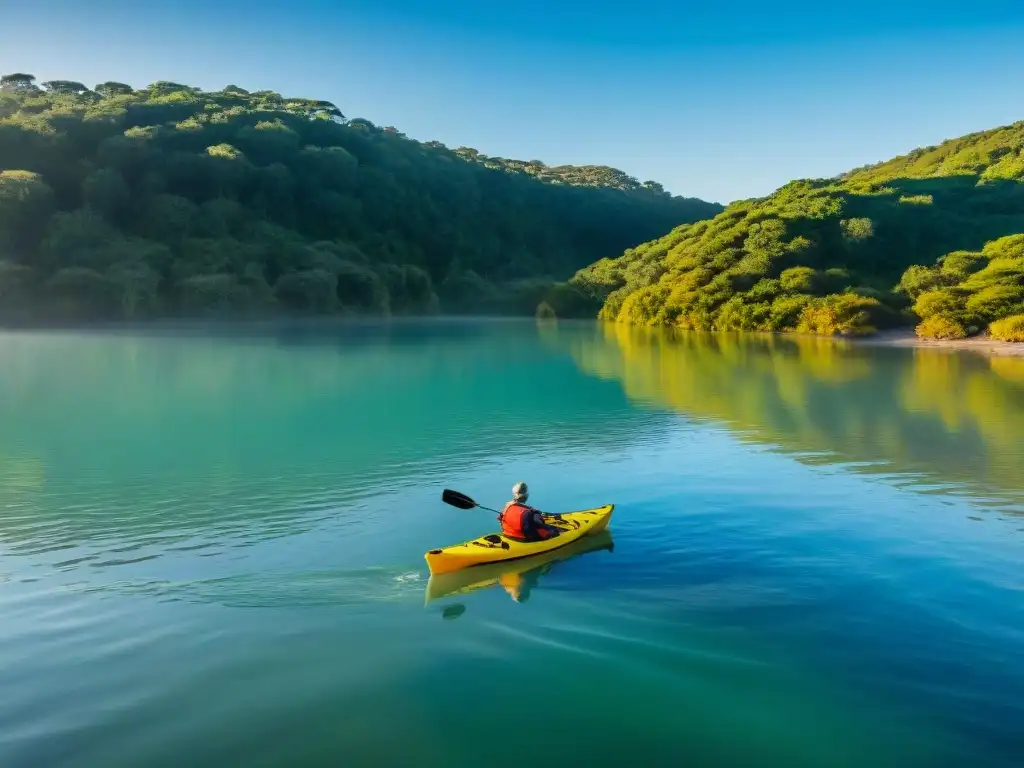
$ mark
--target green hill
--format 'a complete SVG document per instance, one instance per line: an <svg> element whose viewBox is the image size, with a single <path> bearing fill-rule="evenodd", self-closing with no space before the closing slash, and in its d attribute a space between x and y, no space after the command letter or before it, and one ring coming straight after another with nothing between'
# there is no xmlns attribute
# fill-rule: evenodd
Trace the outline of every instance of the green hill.
<svg viewBox="0 0 1024 768"><path fill-rule="evenodd" d="M613 168L558 166L489 157L467 148L452 150L437 142L421 143L361 119L347 120L332 103L230 86L214 93L167 81L137 89L111 81L91 88L74 81L52 81L38 86L31 75L16 73L0 78L0 319L28 322L207 314L319 313L532 312L544 298L559 306L578 296L564 286L551 287L600 255L614 255L679 223L714 216L723 206L667 194L656 182L641 182Z"/></svg>
<svg viewBox="0 0 1024 768"><path fill-rule="evenodd" d="M765 198L735 202L713 219L679 226L663 237L628 250L616 259L603 259L577 273L569 283L602 304L601 318L639 325L668 325L697 330L797 331L826 334L868 334L878 328L917 322L920 334L941 337L981 332L993 321L1024 314L1024 126L1023 122L955 139L834 178L793 181ZM990 329L1005 338L1024 333L1023 318L1003 321Z"/></svg>

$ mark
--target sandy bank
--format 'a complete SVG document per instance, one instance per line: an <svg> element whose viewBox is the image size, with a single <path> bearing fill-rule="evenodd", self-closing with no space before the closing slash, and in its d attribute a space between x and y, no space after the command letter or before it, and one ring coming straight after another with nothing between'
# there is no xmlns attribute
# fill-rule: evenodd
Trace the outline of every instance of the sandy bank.
<svg viewBox="0 0 1024 768"><path fill-rule="evenodd" d="M983 336L979 336L956 340L923 339L916 336L912 330L883 331L871 337L852 340L857 344L877 346L908 347L922 347L953 350L965 350L989 355L1008 356L1024 356L1024 343L1016 343L1000 341Z"/></svg>

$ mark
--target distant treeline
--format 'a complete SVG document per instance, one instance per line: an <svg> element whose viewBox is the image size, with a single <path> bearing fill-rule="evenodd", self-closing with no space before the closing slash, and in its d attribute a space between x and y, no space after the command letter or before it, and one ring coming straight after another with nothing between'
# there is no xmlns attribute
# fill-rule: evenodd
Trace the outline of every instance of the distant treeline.
<svg viewBox="0 0 1024 768"><path fill-rule="evenodd" d="M558 166L488 157L468 148L452 150L437 142L421 143L361 119L348 120L333 103L235 87L209 93L180 83L156 82L139 91L124 83L106 82L91 88L73 80L38 83L31 74L13 73L0 80L0 320L32 322L218 315L466 312L532 314L541 303L558 314L596 314L601 302L561 282L582 266L647 240L679 224L716 215L721 205L668 195L656 182L641 183L613 168Z"/></svg>

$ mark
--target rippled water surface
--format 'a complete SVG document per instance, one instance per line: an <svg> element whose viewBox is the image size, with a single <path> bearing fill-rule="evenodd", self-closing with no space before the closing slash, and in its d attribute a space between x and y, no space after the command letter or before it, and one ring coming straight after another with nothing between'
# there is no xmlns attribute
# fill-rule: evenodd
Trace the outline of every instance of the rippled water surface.
<svg viewBox="0 0 1024 768"><path fill-rule="evenodd" d="M1024 359L847 346L830 341L663 335L588 324L441 321L423 324L0 334L0 766L404 765L437 766L693 765L698 766L1021 766L1024 753ZM455 581L429 580L423 552L496 529L493 513L446 508L439 492L449 486L498 506L518 479L530 483L532 503L555 512L615 502L610 535L545 561Z"/></svg>

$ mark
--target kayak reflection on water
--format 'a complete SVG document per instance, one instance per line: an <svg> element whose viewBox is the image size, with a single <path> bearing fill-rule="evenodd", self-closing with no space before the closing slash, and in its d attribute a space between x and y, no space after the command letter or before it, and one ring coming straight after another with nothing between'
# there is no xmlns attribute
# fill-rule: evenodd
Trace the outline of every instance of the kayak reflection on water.
<svg viewBox="0 0 1024 768"><path fill-rule="evenodd" d="M499 585L518 603L527 602L534 586L557 564L582 555L603 550L614 552L614 542L610 531L604 530L599 533L581 538L563 547L522 559L477 566L450 573L432 575L426 585L425 604L454 595L461 595Z"/></svg>

